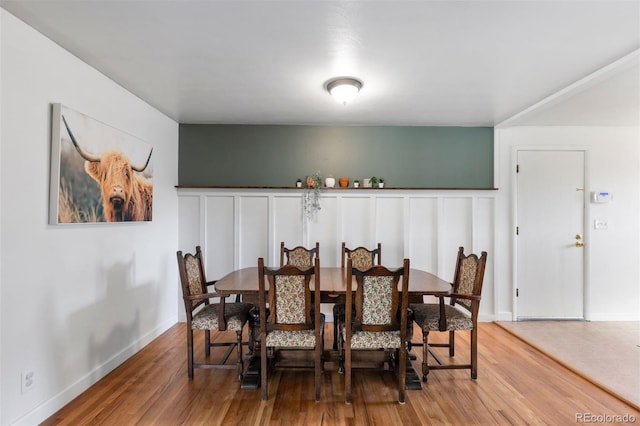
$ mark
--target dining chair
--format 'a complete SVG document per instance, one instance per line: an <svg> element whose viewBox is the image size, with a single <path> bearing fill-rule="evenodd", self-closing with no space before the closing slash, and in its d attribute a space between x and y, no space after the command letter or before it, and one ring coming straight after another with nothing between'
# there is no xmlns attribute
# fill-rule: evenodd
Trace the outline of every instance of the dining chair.
<svg viewBox="0 0 640 426"><path fill-rule="evenodd" d="M472 381L477 379L477 354L478 332L477 322L487 255L483 250L480 257L474 254L464 255L464 247L459 247L452 288L452 293L448 296L449 304L444 303L445 296L439 298L439 303L427 303L411 304L410 308L414 314L414 321L421 328L423 336L423 349L422 380L427 381L430 370L443 369L470 369ZM437 347L448 347L449 357L455 357L455 331L470 330L470 360L469 364L455 363L445 363L430 349ZM428 343L429 332L449 332L448 343ZM437 364L428 364L428 358L430 354L435 360Z"/></svg>
<svg viewBox="0 0 640 426"><path fill-rule="evenodd" d="M324 315L320 311L320 260L316 255L313 267L304 269L291 265L285 265L279 268L265 267L263 258L258 259L259 288L260 342L262 400L268 400L268 360L274 361L276 349L300 349L313 351L315 379L315 402L320 400L321 373L323 368Z"/></svg>
<svg viewBox="0 0 640 426"><path fill-rule="evenodd" d="M319 242L316 242L315 247L308 249L302 246L297 246L290 249L286 247L284 242L281 242L280 247L280 266L289 265L297 266L301 269L313 268L315 258L319 256ZM250 312L254 325L254 333L253 346L256 346L260 344L259 334L260 332L260 310L258 306L256 306ZM250 348L250 353L254 350L259 350L259 348ZM267 307L266 311L266 315L269 316L269 310Z"/></svg>
<svg viewBox="0 0 640 426"><path fill-rule="evenodd" d="M319 242L316 242L314 248L308 249L302 246L298 246L291 249L285 247L285 243L281 241L280 250L280 266L289 265L296 266L303 269L314 267L314 259L319 256Z"/></svg>
<svg viewBox="0 0 640 426"><path fill-rule="evenodd" d="M195 254L177 251L178 266L187 321L188 377L192 380L194 373L194 368L210 368L237 369L238 378L242 379L244 367L242 353L242 336L243 328L249 319L249 311L253 305L239 302L227 303L224 297L215 291L215 281L207 282L204 269L202 252L200 246L196 246ZM206 358L210 357L212 347L228 347L219 363L194 363L194 330L204 330L205 354ZM211 342L210 331L235 331L237 339L233 342ZM235 347L237 351L237 360L236 365L226 363ZM219 298L219 303L211 303L210 298ZM213 291L208 290L213 286Z"/></svg>
<svg viewBox="0 0 640 426"><path fill-rule="evenodd" d="M351 404L352 370L352 351L357 350L376 350L385 349L390 350L390 363L395 369L398 379L399 403L404 404L405 400L407 355L406 351L408 306L408 287L410 263L409 259L404 259L403 267L396 269L389 269L383 266L375 266L365 271L353 267L353 262L350 257L347 262L346 301L345 324L342 331L344 337L340 344L345 360L345 403ZM355 284L355 300L352 292ZM355 307L355 315L351 312Z"/></svg>
<svg viewBox="0 0 640 426"><path fill-rule="evenodd" d="M341 267L344 268L348 258L352 259L353 266L361 270L366 270L376 265L381 265L381 243L378 243L376 248L371 250L362 246L352 249L347 248L345 242L342 242L341 249ZM335 303L333 307L334 329L334 334L333 349L338 350L338 343L341 338L341 329L344 324L345 312L345 303ZM339 366L339 372L342 373L342 370Z"/></svg>

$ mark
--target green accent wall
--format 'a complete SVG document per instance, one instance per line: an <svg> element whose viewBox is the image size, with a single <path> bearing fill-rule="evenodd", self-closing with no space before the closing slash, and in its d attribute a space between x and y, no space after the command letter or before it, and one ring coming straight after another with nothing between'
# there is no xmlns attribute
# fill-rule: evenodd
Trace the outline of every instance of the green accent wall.
<svg viewBox="0 0 640 426"><path fill-rule="evenodd" d="M351 180L374 176L385 178L385 187L432 188L493 188L493 127L487 127L312 126L294 125L207 125L181 124L179 128L179 186L250 186L295 186L296 180L319 171L324 178L331 175L337 179L344 176Z"/></svg>

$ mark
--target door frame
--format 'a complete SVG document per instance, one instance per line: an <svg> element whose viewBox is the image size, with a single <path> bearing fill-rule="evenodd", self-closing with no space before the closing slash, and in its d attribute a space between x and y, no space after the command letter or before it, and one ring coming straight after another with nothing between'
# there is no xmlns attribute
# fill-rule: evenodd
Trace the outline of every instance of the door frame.
<svg viewBox="0 0 640 426"><path fill-rule="evenodd" d="M583 312L584 320L590 320L591 315L590 310L590 252L591 230L590 197L590 149L588 146L572 145L559 145L555 146L533 145L518 145L512 147L511 158L511 198L512 202L511 211L511 231L512 285L512 321L517 321L518 317L518 302L516 294L518 287L518 248L516 231L517 223L518 194L517 177L516 169L519 151L579 151L584 153L584 189L583 193L584 207L583 216L584 236L583 240L585 244L583 248Z"/></svg>

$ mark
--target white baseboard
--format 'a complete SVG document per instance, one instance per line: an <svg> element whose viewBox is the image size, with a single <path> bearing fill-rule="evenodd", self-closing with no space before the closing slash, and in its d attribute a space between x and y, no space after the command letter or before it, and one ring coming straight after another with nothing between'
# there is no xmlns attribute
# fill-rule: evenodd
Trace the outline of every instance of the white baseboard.
<svg viewBox="0 0 640 426"><path fill-rule="evenodd" d="M12 424L14 425L38 425L108 374L113 370L142 349L148 344L177 323L177 315L166 321L132 343L108 360L97 366L86 374L81 378L53 397L36 407L31 411Z"/></svg>

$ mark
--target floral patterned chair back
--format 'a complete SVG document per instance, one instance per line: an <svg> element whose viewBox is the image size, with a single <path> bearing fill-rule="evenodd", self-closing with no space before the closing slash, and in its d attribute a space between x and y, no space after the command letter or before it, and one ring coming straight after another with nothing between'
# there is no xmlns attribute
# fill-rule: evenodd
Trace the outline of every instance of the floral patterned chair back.
<svg viewBox="0 0 640 426"><path fill-rule="evenodd" d="M302 269L312 268L314 265L314 259L319 256L319 242L316 243L314 248L310 249L300 246L290 249L285 247L285 243L281 241L280 256L280 266L288 265L292 265Z"/></svg>
<svg viewBox="0 0 640 426"><path fill-rule="evenodd" d="M351 258L353 267L363 271L368 269L376 265L381 265L381 243L378 243L375 249L371 250L361 246L354 249L347 248L345 242L343 242L342 247L341 266L344 268L348 258Z"/></svg>

